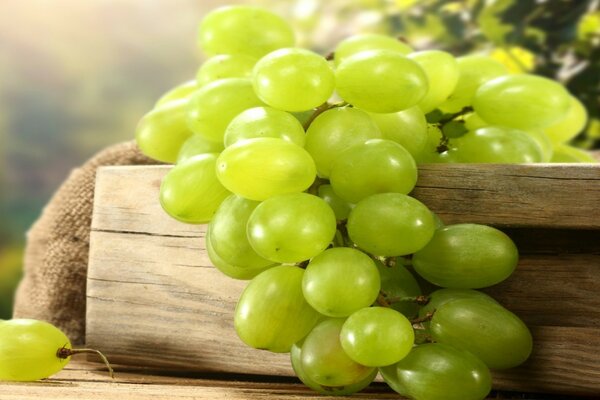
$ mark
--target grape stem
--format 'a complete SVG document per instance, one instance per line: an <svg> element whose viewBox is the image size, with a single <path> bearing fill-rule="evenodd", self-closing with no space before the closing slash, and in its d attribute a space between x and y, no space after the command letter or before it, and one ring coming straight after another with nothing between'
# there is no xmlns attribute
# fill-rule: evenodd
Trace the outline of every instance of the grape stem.
<svg viewBox="0 0 600 400"><path fill-rule="evenodd" d="M108 369L110 377L114 380L114 371L111 366L107 358L100 351L93 349L83 348L85 349L74 349L63 347L57 351L56 356L60 359L65 359L72 356L76 354L93 354L97 355L101 359Z"/></svg>
<svg viewBox="0 0 600 400"><path fill-rule="evenodd" d="M457 119L473 111L473 107L467 106L461 110L453 114L448 115L447 117L441 119L434 124L441 130L442 134L439 145L437 146L436 151L440 154L448 150L449 139L444 133L443 129L444 125Z"/></svg>
<svg viewBox="0 0 600 400"><path fill-rule="evenodd" d="M310 117L305 123L303 127L305 131L309 128L313 121L321 114L326 111L330 109L341 107L349 106L348 102L343 101L342 102L334 103L330 103L326 102L316 108L313 113Z"/></svg>
<svg viewBox="0 0 600 400"><path fill-rule="evenodd" d="M413 325L418 324L420 324L424 322L430 321L433 317L435 313L435 310L425 314L423 317L418 317L411 320L410 321Z"/></svg>
<svg viewBox="0 0 600 400"><path fill-rule="evenodd" d="M386 301L391 304L395 303L404 302L408 302L415 303L419 305L425 305L429 303L429 297L425 295L418 295L420 296L402 297L396 297L386 298Z"/></svg>

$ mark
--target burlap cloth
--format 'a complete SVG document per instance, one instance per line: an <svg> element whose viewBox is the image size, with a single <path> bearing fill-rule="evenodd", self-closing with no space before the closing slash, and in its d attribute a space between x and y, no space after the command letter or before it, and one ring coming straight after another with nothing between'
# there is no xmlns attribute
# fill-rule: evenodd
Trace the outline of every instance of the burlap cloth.
<svg viewBox="0 0 600 400"><path fill-rule="evenodd" d="M122 165L145 165L158 163L141 154L134 141L114 145L100 152L79 168L74 169L52 198L28 233L24 262L24 277L17 291L14 310L14 318L33 318L51 322L65 332L74 343L83 344L85 336L86 284L90 232L96 171L99 166Z"/></svg>

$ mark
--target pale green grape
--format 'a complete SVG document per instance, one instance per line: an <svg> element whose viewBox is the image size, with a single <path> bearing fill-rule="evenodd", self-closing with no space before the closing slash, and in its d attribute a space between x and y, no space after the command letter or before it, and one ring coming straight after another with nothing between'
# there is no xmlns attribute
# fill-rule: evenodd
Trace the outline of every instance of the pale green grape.
<svg viewBox="0 0 600 400"><path fill-rule="evenodd" d="M175 100L179 100L189 98L198 88L198 84L196 80L189 80L173 88L161 96L155 105L155 108L159 108L168 103Z"/></svg>
<svg viewBox="0 0 600 400"><path fill-rule="evenodd" d="M446 302L437 309L430 323L430 330L433 337L437 342L444 343L466 350L478 357L489 367L493 369L504 369L516 367L524 362L529 356L532 350L532 337L526 325L515 315L497 303L483 298L463 298Z"/></svg>
<svg viewBox="0 0 600 400"><path fill-rule="evenodd" d="M395 141L401 145L410 152L413 157L418 156L425 148L427 141L427 122L424 114L418 106L414 106L403 111L395 113L382 114L374 113L369 114L381 131L383 138Z"/></svg>
<svg viewBox="0 0 600 400"><path fill-rule="evenodd" d="M287 48L278 50L269 54L258 61L253 72L254 89L261 100L273 107L281 110L298 112L307 110L318 106L327 101L334 91L335 81L333 72L326 60L321 56L308 50L297 48Z"/></svg>
<svg viewBox="0 0 600 400"><path fill-rule="evenodd" d="M227 78L207 84L194 93L189 103L187 117L188 126L193 132L215 142L222 143L226 127L236 115L247 109L264 105L255 94L250 80L245 78Z"/></svg>
<svg viewBox="0 0 600 400"><path fill-rule="evenodd" d="M400 394L415 400L484 400L491 389L491 375L489 370L483 362L469 352L441 343L432 343L417 346L404 358L396 364L380 369L383 379L394 390Z"/></svg>
<svg viewBox="0 0 600 400"><path fill-rule="evenodd" d="M307 189L314 181L316 174L316 168L311 157L302 147L279 138L257 138L240 141L226 148L221 154L217 162L217 176L224 186L237 195L253 200L261 201L278 194L301 192Z"/></svg>
<svg viewBox="0 0 600 400"><path fill-rule="evenodd" d="M517 266L518 258L518 251L512 240L505 234L497 229L485 225L473 224L457 224L446 226L437 230L427 245L419 251L413 255L413 264L415 271L430 282L440 286L451 288L482 288L496 284L508 278Z"/></svg>
<svg viewBox="0 0 600 400"><path fill-rule="evenodd" d="M524 130L545 128L565 118L571 105L571 97L565 88L559 83L544 77L524 74L501 76L488 82L479 87L473 99L473 106L476 113L485 121L494 125L500 125Z"/></svg>
<svg viewBox="0 0 600 400"><path fill-rule="evenodd" d="M244 54L255 58L259 58L270 52L280 48L293 46L295 42L294 34L291 28L284 19L275 14L260 7L244 6L224 6L211 12L201 22L198 39L199 45L204 52L210 56L218 54Z"/></svg>
<svg viewBox="0 0 600 400"><path fill-rule="evenodd" d="M596 163L598 162L590 153L578 148L568 145L563 144L555 146L551 161L553 163Z"/></svg>
<svg viewBox="0 0 600 400"><path fill-rule="evenodd" d="M540 149L542 157L540 161L546 163L551 161L554 151L554 146L552 142L548 136L544 131L540 130L531 130L526 132L530 138L534 140Z"/></svg>
<svg viewBox="0 0 600 400"><path fill-rule="evenodd" d="M224 140L225 146L229 146L240 140L253 138L268 137L280 138L303 147L305 142L305 133L301 124L294 116L289 113L269 107L256 107L244 111L235 117L228 126L225 131Z"/></svg>
<svg viewBox="0 0 600 400"><path fill-rule="evenodd" d="M318 322L320 315L303 299L301 282L304 272L300 267L283 265L271 268L256 276L248 285L243 292L237 305L234 316L234 324L237 334L243 342L254 348L267 350L280 353L289 352L293 344L304 338Z"/></svg>
<svg viewBox="0 0 600 400"><path fill-rule="evenodd" d="M362 308L370 306L377 298L380 288L380 279L378 270L373 260L363 252L350 248L339 247L326 250L312 259L308 265L302 283L304 296L310 305L322 314L332 317L345 317Z"/></svg>
<svg viewBox="0 0 600 400"><path fill-rule="evenodd" d="M304 193L296 193L270 197L259 205L250 216L247 226L248 239L251 245L257 253L263 257L276 262L289 263L295 263L310 259L325 250L331 242L336 232L336 221L334 213L325 201L316 196Z"/></svg>
<svg viewBox="0 0 600 400"><path fill-rule="evenodd" d="M391 365L401 360L411 351L414 343L414 331L411 323L404 315L390 308L376 307L369 307L357 311L348 317L344 323L340 335L341 345L348 356L356 362L362 365L376 367Z"/></svg>
<svg viewBox="0 0 600 400"><path fill-rule="evenodd" d="M409 54L407 57L418 63L423 69L430 83L428 92L418 105L424 113L428 113L432 111L445 101L451 95L455 88L459 78L459 69L456 59L449 53L437 50L426 50Z"/></svg>
<svg viewBox="0 0 600 400"><path fill-rule="evenodd" d="M383 256L395 256L411 254L423 248L429 241L433 235L435 226L432 214L426 206L414 198L398 193L384 193L370 196L362 200L354 207L349 216L347 226L349 236L359 247L372 254Z"/></svg>
<svg viewBox="0 0 600 400"><path fill-rule="evenodd" d="M394 299L409 298L421 295L422 293L418 283L412 274L403 266L399 263L392 267L386 266L380 262L375 262L379 271L381 283L381 292L385 295L386 299ZM419 311L419 306L415 303L411 301L397 301L391 303L391 308L410 318L416 315Z"/></svg>
<svg viewBox="0 0 600 400"><path fill-rule="evenodd" d="M330 387L337 387L355 384L373 375L374 368L366 367L355 362L346 354L341 345L340 338L340 333L345 319L328 319L319 323L308 335L304 340L301 349L301 367L304 373L309 380L319 385Z"/></svg>
<svg viewBox="0 0 600 400"><path fill-rule="evenodd" d="M344 60L338 67L336 71L336 88L339 95L347 102L363 110L378 113L391 113L401 111L418 104L425 96L428 90L428 83L426 75L422 68L415 62L396 52L388 50L371 50L358 53Z"/></svg>
<svg viewBox="0 0 600 400"><path fill-rule="evenodd" d="M395 38L379 34L357 34L349 37L339 42L334 52L334 60L336 67L338 65L349 57L361 52L371 50L388 50L397 52L403 55L407 55L413 51L412 48L403 42Z"/></svg>
<svg viewBox="0 0 600 400"><path fill-rule="evenodd" d="M306 142L305 147L314 160L316 165L319 176L326 178L329 176L333 162L339 155L342 151L355 144L363 143L368 140L382 137L380 130L367 113L357 109L349 107L338 107L326 111L320 114L310 125L306 133Z"/></svg>
<svg viewBox="0 0 600 400"><path fill-rule="evenodd" d="M318 191L318 196L324 200L333 210L337 220L345 220L348 216L353 206L353 205L344 200L337 195L333 190L331 186L332 185L324 184L319 186Z"/></svg>
<svg viewBox="0 0 600 400"><path fill-rule="evenodd" d="M178 154L177 163L180 163L194 156L207 153L220 153L224 148L223 144L221 143L211 141L200 135L193 134L184 142L180 149Z"/></svg>
<svg viewBox="0 0 600 400"><path fill-rule="evenodd" d="M188 104L188 99L180 99L182 100L171 101L147 113L139 122L136 128L136 142L142 153L151 158L162 162L173 163L177 161L178 154L182 145L192 134L186 123L186 115Z"/></svg>
<svg viewBox="0 0 600 400"><path fill-rule="evenodd" d="M35 381L49 377L62 370L70 362L70 357L64 358L59 358L56 352L62 348L71 349L71 343L64 333L49 323L41 321L26 319L15 319L0 322L0 381Z"/></svg>
<svg viewBox="0 0 600 400"><path fill-rule="evenodd" d="M587 122L588 116L586 108L584 106L577 98L570 96L570 106L566 115L559 121L545 128L545 132L553 143L558 144L567 142L572 139L583 130Z"/></svg>
<svg viewBox="0 0 600 400"><path fill-rule="evenodd" d="M229 78L251 78L253 68L257 61L257 58L252 57L242 54L221 54L210 58L200 66L197 72L196 79L198 86L203 86L217 80Z"/></svg>
<svg viewBox="0 0 600 400"><path fill-rule="evenodd" d="M425 317L428 313L432 313L446 303L457 299L470 298L475 298L486 299L492 302L496 302L491 296L479 291L471 289L457 289L444 288L433 291L429 296L429 302L420 308L419 317Z"/></svg>
<svg viewBox="0 0 600 400"><path fill-rule="evenodd" d="M218 154L214 153L206 153L188 159L172 168L163 179L160 189L160 203L162 207L169 215L178 220L187 223L196 224L205 223L209 221L223 200L231 194L217 179L215 168Z"/></svg>
<svg viewBox="0 0 600 400"><path fill-rule="evenodd" d="M330 179L331 185L336 194L350 203L355 203L373 194L391 192L407 194L414 188L417 180L417 170L415 162L409 152L397 143L390 140L380 139L371 139L362 144L357 144L346 149L336 158L331 170Z"/></svg>

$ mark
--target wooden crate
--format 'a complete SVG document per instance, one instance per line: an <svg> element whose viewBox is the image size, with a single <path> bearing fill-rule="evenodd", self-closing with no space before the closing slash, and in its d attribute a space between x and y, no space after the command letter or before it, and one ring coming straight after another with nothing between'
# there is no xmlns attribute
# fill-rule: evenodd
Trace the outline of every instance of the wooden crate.
<svg viewBox="0 0 600 400"><path fill-rule="evenodd" d="M452 165L422 165L414 196L424 202L447 223L472 222L494 225L508 232L518 245L521 255L518 269L507 281L486 290L526 322L534 335L534 352L523 366L504 372L494 372L494 387L498 389L532 392L591 395L600 395L600 165ZM167 216L160 207L158 197L160 182L170 166L106 167L98 171L91 237L87 295L87 345L103 350L116 363L157 367L162 369L281 376L293 375L288 356L248 348L237 338L233 326L233 309L246 282L227 278L211 266L204 247L205 226L193 226L180 223Z"/></svg>

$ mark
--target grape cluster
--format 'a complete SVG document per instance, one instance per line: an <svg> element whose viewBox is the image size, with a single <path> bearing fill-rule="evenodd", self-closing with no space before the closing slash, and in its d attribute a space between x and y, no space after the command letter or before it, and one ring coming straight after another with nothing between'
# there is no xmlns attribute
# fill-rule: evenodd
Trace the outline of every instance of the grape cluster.
<svg viewBox="0 0 600 400"><path fill-rule="evenodd" d="M509 237L495 228L474 224L445 225L424 204L409 195L417 181L417 162L495 162L588 161L588 155L564 144L581 130L587 118L581 104L556 82L534 75L509 75L504 65L482 54L456 58L446 52L433 50L414 52L407 44L384 35L366 34L347 38L327 57L294 46L294 34L283 19L265 10L244 5L213 10L201 23L198 42L210 58L200 67L196 79L169 91L138 124L137 141L143 153L157 160L176 164L161 183L160 201L167 214L186 223L207 223L206 250L215 267L231 278L250 280L237 305L234 322L237 334L249 347L290 354L294 371L305 384L322 394L347 395L368 386L378 372L394 390L413 399L483 399L491 389L490 369L512 368L527 360L532 348L532 336L522 320L477 289L497 284L511 275L518 262L518 250ZM442 288L424 296L414 274Z"/></svg>

